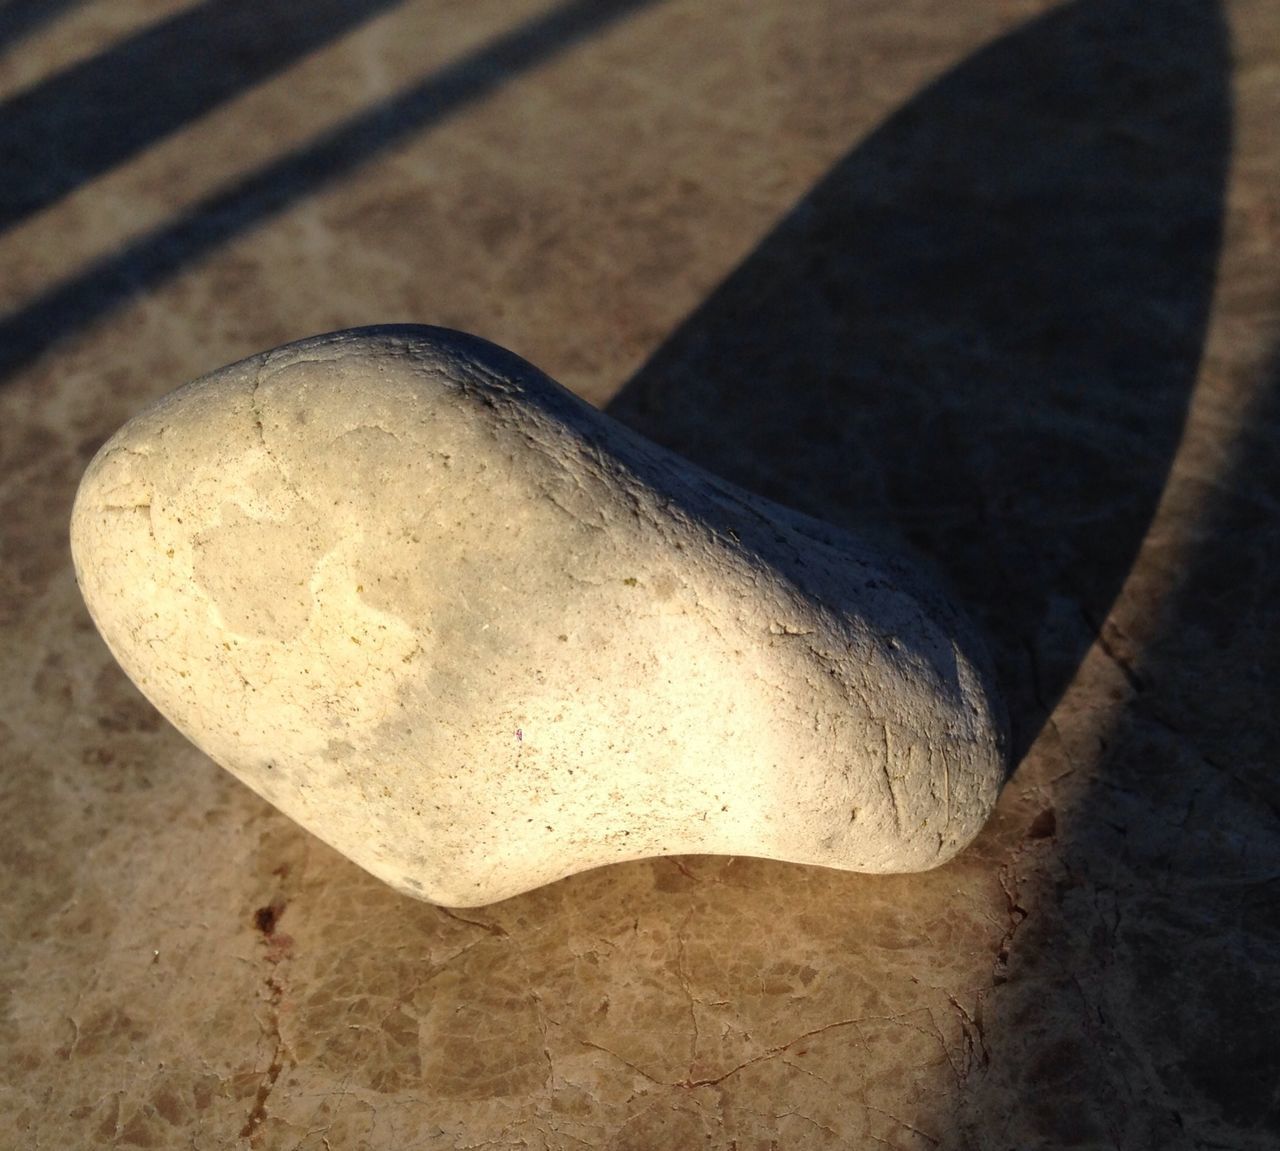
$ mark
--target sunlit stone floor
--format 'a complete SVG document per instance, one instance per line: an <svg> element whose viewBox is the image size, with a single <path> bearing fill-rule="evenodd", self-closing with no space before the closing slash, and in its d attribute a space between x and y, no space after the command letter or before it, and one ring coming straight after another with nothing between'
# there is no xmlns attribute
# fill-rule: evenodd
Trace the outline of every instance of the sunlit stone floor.
<svg viewBox="0 0 1280 1151"><path fill-rule="evenodd" d="M1268 0L856 2L413 0L8 0L0 10L0 769L0 1145L16 1147L401 1148L1270 1148L1280 1139L1280 355L1280 9ZM80 605L65 530L77 478L95 449L131 412L189 378L253 352L323 330L388 320L459 326L510 347L631 425L770 497L919 550L951 584L991 636L1015 723L1018 761L992 824L959 860L926 876L861 877L734 858L672 858L592 872L490 908L454 914L397 896L277 814L176 735L116 669Z"/></svg>

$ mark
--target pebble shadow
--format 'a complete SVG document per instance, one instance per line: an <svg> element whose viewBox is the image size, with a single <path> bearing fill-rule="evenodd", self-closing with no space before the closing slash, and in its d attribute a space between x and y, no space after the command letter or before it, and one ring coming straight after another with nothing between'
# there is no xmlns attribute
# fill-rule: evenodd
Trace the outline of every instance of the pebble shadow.
<svg viewBox="0 0 1280 1151"><path fill-rule="evenodd" d="M1224 184L1230 142L1226 31L1216 4L1201 0L1155 5L1082 0L1037 19L975 54L911 101L835 166L622 389L610 413L713 471L777 500L844 526L904 542L929 559L986 627L1012 711L1016 765L1073 674L1131 565L1164 485L1200 360L1221 238Z"/></svg>

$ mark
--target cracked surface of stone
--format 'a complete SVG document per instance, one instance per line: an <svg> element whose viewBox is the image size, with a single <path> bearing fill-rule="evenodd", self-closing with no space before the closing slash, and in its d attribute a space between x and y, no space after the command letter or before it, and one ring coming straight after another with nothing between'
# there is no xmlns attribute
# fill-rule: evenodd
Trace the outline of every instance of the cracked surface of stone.
<svg viewBox="0 0 1280 1151"><path fill-rule="evenodd" d="M405 324L323 334L214 370L133 417L94 457L78 489L69 533L77 581L100 634L141 693L203 751L300 824L399 891L451 907L487 905L596 866L674 854L747 856L873 873L923 871L948 861L980 832L1005 778L1005 714L979 634L909 561L731 485L629 431L509 352L464 333Z"/></svg>
<svg viewBox="0 0 1280 1151"><path fill-rule="evenodd" d="M321 3L303 6L88 0L0 9L0 132L9 166L0 195L0 629L0 866L0 1145L185 1148L845 1148L1268 1148L1280 1134L1280 778L1277 767L1280 371L1280 12L1267 1L860 3ZM744 487L841 525L906 540L932 560L986 629L1013 714L1017 767L984 834L944 868L914 876L860 876L721 857L683 857L600 869L479 911L449 912L398 896L276 813L171 730L117 670L78 600L65 539L75 482L108 434L176 381L314 332L402 319L473 331L515 351L625 422Z"/></svg>

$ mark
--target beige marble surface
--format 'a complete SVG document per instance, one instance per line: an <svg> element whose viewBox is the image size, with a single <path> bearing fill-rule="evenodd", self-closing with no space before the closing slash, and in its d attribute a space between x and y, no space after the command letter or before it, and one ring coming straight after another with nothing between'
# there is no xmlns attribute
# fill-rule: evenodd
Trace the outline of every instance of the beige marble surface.
<svg viewBox="0 0 1280 1151"><path fill-rule="evenodd" d="M1280 771L1277 761L1280 367L1280 10L1266 0L877 2L356 2L14 2L0 8L0 307L0 863L0 1146L183 1148L780 1148L1270 1148L1280 1136ZM605 868L474 913L448 913L395 894L296 828L184 742L135 692L93 631L72 580L65 526L79 472L127 415L188 378L247 354L322 330L399 319L461 327L508 346L632 425L768 496L910 544L930 558L990 632L1013 709L1021 756L988 831L951 865L919 877L862 877L742 859L684 857Z"/></svg>

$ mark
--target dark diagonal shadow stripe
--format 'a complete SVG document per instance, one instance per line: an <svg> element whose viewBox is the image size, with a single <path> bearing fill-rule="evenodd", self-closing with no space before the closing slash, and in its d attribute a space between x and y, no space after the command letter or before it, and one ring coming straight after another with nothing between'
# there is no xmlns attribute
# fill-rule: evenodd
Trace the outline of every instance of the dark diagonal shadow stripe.
<svg viewBox="0 0 1280 1151"><path fill-rule="evenodd" d="M10 376L60 338L100 318L240 234L349 175L391 147L500 87L503 83L653 2L648 0L574 0L499 37L401 94L319 136L312 144L279 159L224 190L207 197L174 222L150 232L0 322L0 374Z"/></svg>
<svg viewBox="0 0 1280 1151"><path fill-rule="evenodd" d="M210 0L147 29L25 91L0 108L0 162L6 175L0 186L0 229L8 228L195 119L403 0ZM25 24L52 18L69 0L30 1L0 9L0 44L9 25L19 33Z"/></svg>
<svg viewBox="0 0 1280 1151"><path fill-rule="evenodd" d="M79 5L83 0L11 0L0 7L0 50L29 35L42 26L55 20L66 11Z"/></svg>

